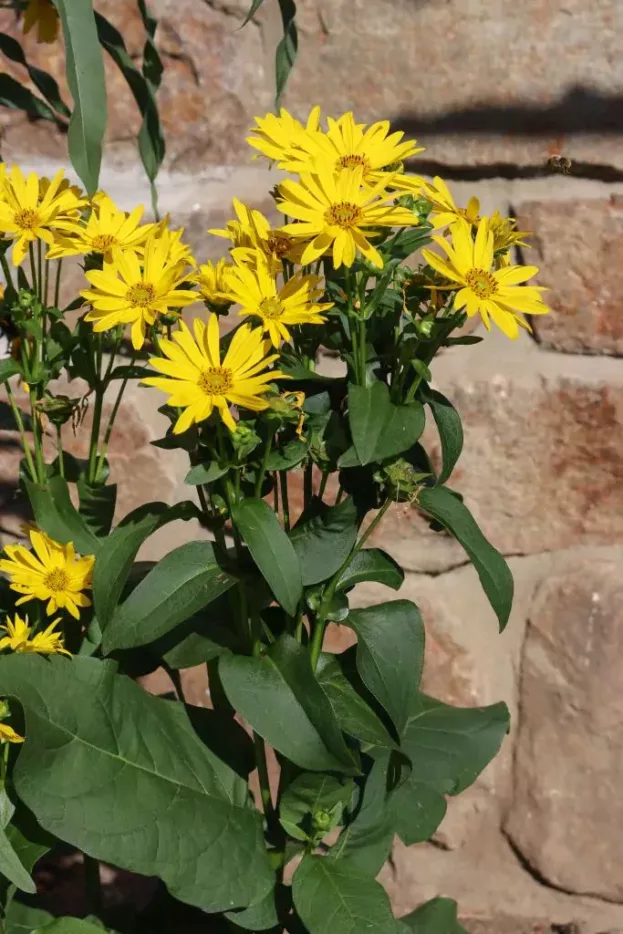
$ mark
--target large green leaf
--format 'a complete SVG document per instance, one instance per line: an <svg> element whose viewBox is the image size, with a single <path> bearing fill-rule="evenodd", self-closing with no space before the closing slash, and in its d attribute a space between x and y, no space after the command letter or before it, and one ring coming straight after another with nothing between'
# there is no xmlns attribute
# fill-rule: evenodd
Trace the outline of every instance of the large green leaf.
<svg viewBox="0 0 623 934"><path fill-rule="evenodd" d="M238 650L242 651L246 646L241 645L242 640L232 610L230 597L225 593L207 607L187 620L150 647L165 660L168 666L175 670L192 667L212 661L225 652Z"/></svg>
<svg viewBox="0 0 623 934"><path fill-rule="evenodd" d="M257 566L270 587L276 599L290 616L294 616L303 591L301 567L292 543L281 527L275 513L265 501L258 499L246 499L232 509L232 519L244 539Z"/></svg>
<svg viewBox="0 0 623 934"><path fill-rule="evenodd" d="M74 167L90 196L97 190L102 156L102 149L107 117L107 108L104 65L94 15L92 0L82 0L78 3L68 0L56 0L56 5L61 19L64 37L67 80L74 104L68 132L69 153Z"/></svg>
<svg viewBox="0 0 623 934"><path fill-rule="evenodd" d="M204 742L210 740L210 730L204 732L200 741L188 715L202 710L148 695L132 679L116 674L116 665L94 659L50 657L16 654L0 659L0 680L4 694L16 697L24 707L27 739L16 763L14 779L17 792L45 829L96 858L142 874L159 876L177 898L211 912L246 906L261 898L272 884L259 815L248 803L246 782Z"/></svg>
<svg viewBox="0 0 623 934"><path fill-rule="evenodd" d="M442 459L442 468L437 480L438 483L445 483L450 477L462 451L464 438L462 424L459 414L452 404L444 395L424 384L420 391L422 400L430 407L437 426L441 445Z"/></svg>
<svg viewBox="0 0 623 934"><path fill-rule="evenodd" d="M350 385L348 391L349 423L354 446L359 463L363 465L393 457L409 449L421 435L425 425L424 407L418 402L398 406L393 404L390 399L389 389L385 383L378 381L367 387ZM345 460L348 453L340 461L340 466L352 466L352 458Z"/></svg>
<svg viewBox="0 0 623 934"><path fill-rule="evenodd" d="M399 787L392 792L391 802L394 818L394 829L406 846L428 841L438 828L446 813L447 805L445 796L429 785L415 780L411 772Z"/></svg>
<svg viewBox="0 0 623 934"><path fill-rule="evenodd" d="M195 541L180 546L162 558L117 609L104 630L103 648L106 654L117 649L126 649L148 644L163 636L214 600L237 583L237 578L221 566L212 543Z"/></svg>
<svg viewBox="0 0 623 934"><path fill-rule="evenodd" d="M368 693L356 670L354 649L337 655L326 653L321 654L316 674L317 679L329 701L342 730L365 744L395 749L396 743L379 717L364 697Z"/></svg>
<svg viewBox="0 0 623 934"><path fill-rule="evenodd" d="M97 554L101 543L71 502L68 485L65 480L58 475L49 479L44 487L26 480L24 481L37 524L45 532L54 540L64 543L73 542L76 550L83 555Z"/></svg>
<svg viewBox="0 0 623 934"><path fill-rule="evenodd" d="M290 533L290 539L297 554L302 572L303 586L309 586L317 584L328 579L339 570L350 554L357 538L358 528L358 514L352 499L349 497L336 506L328 506L315 500L309 514L302 516Z"/></svg>
<svg viewBox="0 0 623 934"><path fill-rule="evenodd" d="M365 685L387 712L395 726L398 734L402 733L421 678L424 659L424 628L418 608L410 601L398 600L352 611L344 622L357 633L357 668Z"/></svg>
<svg viewBox="0 0 623 934"><path fill-rule="evenodd" d="M55 838L45 832L37 823L34 817L18 799L16 809L5 794L0 794L0 813L2 809L2 797L5 803L5 817L7 821L10 813L10 821L4 830L9 843L20 862L30 876L38 860L46 854L56 843ZM5 906L12 901L12 896L15 890L8 880L0 875L0 905ZM0 907L0 918L3 912ZM0 823L4 822L0 817Z"/></svg>
<svg viewBox="0 0 623 934"><path fill-rule="evenodd" d="M99 923L95 924L87 919L81 919L67 916L54 919L51 923L38 927L32 934L114 934L111 929L105 928Z"/></svg>
<svg viewBox="0 0 623 934"><path fill-rule="evenodd" d="M88 525L99 538L109 535L113 520L117 496L117 484L90 484L82 477L77 484L80 506L80 512Z"/></svg>
<svg viewBox="0 0 623 934"><path fill-rule="evenodd" d="M275 102L275 108L279 112L282 94L295 61L298 49L298 36L296 22L296 6L294 0L278 0L282 19L283 35L276 49L275 64L276 95Z"/></svg>
<svg viewBox="0 0 623 934"><path fill-rule="evenodd" d="M284 886L277 886L269 891L259 902L245 909L225 913L225 917L232 922L234 927L255 932L271 930L277 926L279 919L277 907L277 899L283 897L287 891Z"/></svg>
<svg viewBox="0 0 623 934"><path fill-rule="evenodd" d="M62 98L59 86L53 76L28 62L21 45L16 39L5 33L0 33L0 51L9 59L23 66L26 70L30 79L36 87L55 111L65 117L70 117L70 111Z"/></svg>
<svg viewBox="0 0 623 934"><path fill-rule="evenodd" d="M412 780L425 783L445 794L456 795L470 786L488 763L495 757L509 728L509 713L505 704L500 703L486 707L462 708L453 707L420 693L412 703L407 724L402 737L401 750L412 760Z"/></svg>
<svg viewBox="0 0 623 934"><path fill-rule="evenodd" d="M446 898L436 898L421 906L415 911L407 916L403 916L400 921L409 930L418 934L467 934L466 930L459 924L457 916L457 904L454 900Z"/></svg>
<svg viewBox="0 0 623 934"><path fill-rule="evenodd" d="M376 759L361 789L361 795L353 814L330 852L331 858L340 860L340 864L351 870L364 873L372 878L376 876L388 858L394 834L395 817L388 791L388 770L390 759L390 753L384 753Z"/></svg>
<svg viewBox="0 0 623 934"><path fill-rule="evenodd" d="M399 929L392 913L388 897L381 885L367 874L353 871L336 860L306 855L296 871L293 881L293 898L296 909L309 934L362 934L367 931L377 934L396 934Z"/></svg>
<svg viewBox="0 0 623 934"><path fill-rule="evenodd" d="M315 678L309 660L309 653L290 636L284 634L262 658L228 655L219 658L219 671L226 695L235 710L265 739L277 750L302 768L313 771L336 771L354 775L357 771L353 758L346 745L329 702Z"/></svg>
<svg viewBox="0 0 623 934"><path fill-rule="evenodd" d="M14 807L3 788L0 791L0 877L4 877L21 890L31 894L36 893L36 886L29 873L22 863L18 855L15 851L7 834L9 822L14 812Z"/></svg>
<svg viewBox="0 0 623 934"><path fill-rule="evenodd" d="M500 630L504 629L509 618L512 607L514 584L512 574L502 555L490 544L481 531L470 512L460 499L445 487L439 486L421 490L417 503L422 509L445 527L460 543L470 558L477 572L486 595L499 620Z"/></svg>
<svg viewBox="0 0 623 934"><path fill-rule="evenodd" d="M197 507L192 502L183 502L170 507L163 503L147 503L126 516L102 544L95 564L93 576L93 591L95 611L100 625L104 628L111 618L122 593L135 558L143 542L158 529L169 522L179 519L186 520L198 517Z"/></svg>
<svg viewBox="0 0 623 934"><path fill-rule="evenodd" d="M373 548L361 550L357 553L339 579L337 587L338 592L354 586L358 583L370 581L381 583L395 590L400 589L404 580L404 571L391 556L380 549Z"/></svg>

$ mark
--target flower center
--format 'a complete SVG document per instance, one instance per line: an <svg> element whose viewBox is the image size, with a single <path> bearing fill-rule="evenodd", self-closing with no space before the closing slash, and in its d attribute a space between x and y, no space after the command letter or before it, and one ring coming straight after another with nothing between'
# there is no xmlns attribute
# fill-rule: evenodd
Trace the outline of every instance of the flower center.
<svg viewBox="0 0 623 934"><path fill-rule="evenodd" d="M338 226L342 228L348 229L357 225L362 215L360 208L355 204L347 202L340 202L329 207L325 214L325 219L329 225Z"/></svg>
<svg viewBox="0 0 623 934"><path fill-rule="evenodd" d="M15 223L17 227L26 230L31 230L35 228L39 225L39 216L37 212L31 209L23 209L25 210L18 211L15 216Z"/></svg>
<svg viewBox="0 0 623 934"><path fill-rule="evenodd" d="M289 238L285 236L277 234L269 234L266 243L268 251L281 259L291 248L292 244Z"/></svg>
<svg viewBox="0 0 623 934"><path fill-rule="evenodd" d="M466 275L466 281L469 288L481 299L487 299L498 291L498 285L496 280L492 274L482 269L470 269Z"/></svg>
<svg viewBox="0 0 623 934"><path fill-rule="evenodd" d="M92 241L92 247L94 251L100 252L104 253L112 247L118 244L117 238L109 234L101 234L94 237Z"/></svg>
<svg viewBox="0 0 623 934"><path fill-rule="evenodd" d="M55 569L47 574L44 580L45 587L54 592L60 592L66 590L69 583L69 579L67 573L62 569Z"/></svg>
<svg viewBox="0 0 623 934"><path fill-rule="evenodd" d="M155 288L151 284L145 283L140 283L130 287L126 294L126 299L130 305L135 306L145 307L151 304L154 300L156 296Z"/></svg>
<svg viewBox="0 0 623 934"><path fill-rule="evenodd" d="M283 303L277 297L264 299L260 304L259 309L260 312L264 318L273 319L277 319L281 317L285 310Z"/></svg>
<svg viewBox="0 0 623 934"><path fill-rule="evenodd" d="M364 155L356 154L350 154L339 157L336 168L341 169L356 168L361 167L364 169L364 173L368 170L370 166L368 158Z"/></svg>
<svg viewBox="0 0 623 934"><path fill-rule="evenodd" d="M199 388L207 395L223 395L232 388L233 382L232 373L229 368L217 367L209 367L201 372L198 381Z"/></svg>

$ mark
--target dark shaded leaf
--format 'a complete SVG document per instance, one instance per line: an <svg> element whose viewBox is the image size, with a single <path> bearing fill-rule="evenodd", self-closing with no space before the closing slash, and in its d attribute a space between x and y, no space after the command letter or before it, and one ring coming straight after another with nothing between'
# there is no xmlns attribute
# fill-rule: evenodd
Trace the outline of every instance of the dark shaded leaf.
<svg viewBox="0 0 623 934"><path fill-rule="evenodd" d="M359 523L357 511L352 498L349 497L336 506L328 506L315 499L308 514L303 514L289 535L299 560L304 586L311 586L326 580L336 573L349 556L356 541Z"/></svg>
<svg viewBox="0 0 623 934"><path fill-rule="evenodd" d="M361 582L372 581L383 584L395 590L400 588L404 580L404 571L392 557L380 549L372 548L358 552L340 578L337 586L337 590L345 590Z"/></svg>
<svg viewBox="0 0 623 934"><path fill-rule="evenodd" d="M98 537L104 537L108 535L112 526L117 496L117 484L90 484L81 478L77 484L79 496L80 512L89 526Z"/></svg>
<svg viewBox="0 0 623 934"><path fill-rule="evenodd" d="M424 385L420 390L422 400L430 406L439 433L442 455L442 469L437 479L438 483L443 484L449 479L459 458L462 451L464 438L461 420L457 411L448 399L439 392Z"/></svg>
<svg viewBox="0 0 623 934"><path fill-rule="evenodd" d="M275 108L279 111L282 94L295 61L298 48L298 36L296 22L296 6L293 0L278 0L281 14L283 30L283 36L276 49L275 66L276 89Z"/></svg>
<svg viewBox="0 0 623 934"><path fill-rule="evenodd" d="M446 898L436 898L421 906L415 911L407 916L403 916L399 921L415 934L467 934L466 930L459 924L457 916L457 904L454 900Z"/></svg>
<svg viewBox="0 0 623 934"><path fill-rule="evenodd" d="M44 119L59 124L58 118L47 104L22 85L11 76L5 73L0 73L0 106L22 111L33 119Z"/></svg>
<svg viewBox="0 0 623 934"><path fill-rule="evenodd" d="M339 860L341 865L353 871L364 873L373 879L378 873L388 858L394 834L395 815L389 801L388 784L388 772L390 753L385 753L376 759L362 786L360 799L353 814L330 852L330 858Z"/></svg>
<svg viewBox="0 0 623 934"><path fill-rule="evenodd" d="M32 82L55 111L65 117L70 117L70 110L63 100L58 84L52 75L29 63L19 42L11 36L5 33L0 33L0 51L9 59L25 67Z"/></svg>
<svg viewBox="0 0 623 934"><path fill-rule="evenodd" d="M337 655L326 653L321 654L316 674L317 680L328 698L341 729L346 733L371 746L395 748L396 743L381 720L366 699L367 691L356 670L354 649ZM369 701L375 702L372 697L368 696Z"/></svg>

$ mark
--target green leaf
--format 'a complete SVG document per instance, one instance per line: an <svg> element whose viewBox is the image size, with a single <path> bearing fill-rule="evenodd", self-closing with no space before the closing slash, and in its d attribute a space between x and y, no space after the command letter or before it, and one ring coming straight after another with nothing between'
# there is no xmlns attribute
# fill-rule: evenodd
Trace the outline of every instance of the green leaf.
<svg viewBox="0 0 623 934"><path fill-rule="evenodd" d="M445 794L457 795L471 785L489 762L495 757L509 728L509 713L505 704L500 703L486 707L462 708L453 707L420 693L413 702L402 738L401 750L410 758L413 768L411 773L413 781L420 781Z"/></svg>
<svg viewBox="0 0 623 934"><path fill-rule="evenodd" d="M250 21L261 6L264 0L253 0L252 4L242 25L243 27Z"/></svg>
<svg viewBox="0 0 623 934"><path fill-rule="evenodd" d="M56 112L66 117L70 117L70 110L64 102L57 82L50 74L29 63L19 42L11 36L5 33L0 33L0 51L9 59L25 67L32 82Z"/></svg>
<svg viewBox="0 0 623 934"><path fill-rule="evenodd" d="M391 795L391 805L394 817L393 828L406 846L424 842L430 839L437 829L446 814L447 804L445 796L429 785L414 780L411 772L405 780Z"/></svg>
<svg viewBox="0 0 623 934"><path fill-rule="evenodd" d="M282 94L295 61L298 49L298 36L296 22L296 6L293 0L278 0L281 14L283 30L283 36L276 49L275 66L276 91L275 106L276 111L279 112Z"/></svg>
<svg viewBox="0 0 623 934"><path fill-rule="evenodd" d="M337 587L338 591L346 590L361 582L373 581L383 584L395 590L400 589L404 580L404 571L392 557L380 549L372 548L358 552L340 578Z"/></svg>
<svg viewBox="0 0 623 934"><path fill-rule="evenodd" d="M318 682L328 698L341 729L346 733L371 746L395 748L396 743L376 713L365 699L367 692L356 670L354 650L349 650L339 655L328 653L321 654L316 674Z"/></svg>
<svg viewBox="0 0 623 934"><path fill-rule="evenodd" d="M389 800L388 787L388 773L390 754L386 752L374 761L361 789L360 797L353 815L330 852L330 858L339 860L341 865L351 870L364 873L373 879L378 874L388 857L394 835L395 814Z"/></svg>
<svg viewBox="0 0 623 934"><path fill-rule="evenodd" d="M410 601L398 600L351 612L344 623L357 632L357 668L364 683L389 715L399 735L404 727L421 678L424 659L424 628L418 608Z"/></svg>
<svg viewBox="0 0 623 934"><path fill-rule="evenodd" d="M269 891L262 900L246 909L239 911L226 912L225 917L236 927L255 932L269 930L277 926L279 919L277 908L277 898L283 897L286 891L284 887L278 886Z"/></svg>
<svg viewBox="0 0 623 934"><path fill-rule="evenodd" d="M206 743L210 730L198 737L188 716L203 711L149 695L130 679L116 673L116 665L87 658L42 657L17 653L0 659L0 677L3 693L17 698L24 708L27 738L13 771L16 792L47 831L94 857L132 871L161 878L176 898L215 913L259 900L272 884L259 814L249 805L246 783Z"/></svg>
<svg viewBox="0 0 623 934"><path fill-rule="evenodd" d="M168 666L175 670L192 667L209 662L226 652L241 650L240 641L235 620L232 615L229 596L225 593L211 603L208 607L187 620L150 647L165 660Z"/></svg>
<svg viewBox="0 0 623 934"><path fill-rule="evenodd" d="M301 567L292 543L280 525L277 516L267 503L258 499L246 499L232 509L232 519L246 543L253 559L272 591L276 599L290 616L294 616L303 591Z"/></svg>
<svg viewBox="0 0 623 934"><path fill-rule="evenodd" d="M403 916L400 921L409 930L418 934L467 934L466 930L459 924L457 916L457 904L454 900L446 898L436 898L421 906L415 911L407 916Z"/></svg>
<svg viewBox="0 0 623 934"><path fill-rule="evenodd" d="M7 912L6 918L4 920L5 934L33 934L55 920L53 916L47 912L34 907L28 906L13 899Z"/></svg>
<svg viewBox="0 0 623 934"><path fill-rule="evenodd" d="M106 655L117 649L126 649L148 644L161 637L189 618L237 583L237 578L222 567L211 542L194 541L180 546L163 557L117 609L104 630L103 648Z"/></svg>
<svg viewBox="0 0 623 934"><path fill-rule="evenodd" d="M15 852L7 835L6 830L0 827L0 874L7 878L10 882L23 891L32 894L36 893L36 886L30 875L21 862L18 856Z"/></svg>
<svg viewBox="0 0 623 934"><path fill-rule="evenodd" d="M68 147L73 166L90 196L97 191L102 155L102 149L107 117L107 109L104 64L95 21L92 0L83 0L79 4L68 0L55 0L61 20L64 35L67 80L74 104L68 132Z"/></svg>
<svg viewBox="0 0 623 934"><path fill-rule="evenodd" d="M422 399L431 409L439 433L442 455L442 469L436 481L441 484L445 483L450 477L462 451L464 438L461 420L457 411L449 400L439 392L423 384L420 390Z"/></svg>
<svg viewBox="0 0 623 934"><path fill-rule="evenodd" d="M470 558L477 572L486 595L499 620L500 632L504 629L508 621L512 607L514 586L512 574L504 558L490 543L483 534L469 511L459 498L446 488L439 486L421 490L418 500L418 505L448 530L460 543Z"/></svg>
<svg viewBox="0 0 623 934"><path fill-rule="evenodd" d="M354 775L358 771L343 738L329 702L315 678L311 668L308 651L290 636L284 635L261 657L222 655L219 660L219 671L225 692L234 709L266 740L279 752L304 769L314 771L336 771Z"/></svg>
<svg viewBox="0 0 623 934"><path fill-rule="evenodd" d="M50 923L36 929L32 934L105 934L105 932L112 934L111 929L104 929L102 925L92 923L87 919L81 919L74 917L60 917L55 919Z"/></svg>
<svg viewBox="0 0 623 934"><path fill-rule="evenodd" d="M9 812L4 807L6 820L10 817L10 823L5 824L5 833L11 847L24 869L31 875L35 866L39 859L49 852L56 842L55 838L45 832L37 823L34 817L18 799L16 809L6 794L0 793L0 811L2 811L1 803L2 797L9 808ZM10 894L12 887L7 879L0 875L0 906L4 906L11 901ZM0 816L0 824L5 822Z"/></svg>
<svg viewBox="0 0 623 934"><path fill-rule="evenodd" d="M198 513L195 505L190 502L183 502L171 507L163 503L150 503L140 507L125 517L101 546L93 571L93 593L95 612L103 629L110 620L121 596L133 563L141 545L154 532L166 524L177 519L186 520L197 518Z"/></svg>
<svg viewBox="0 0 623 934"><path fill-rule="evenodd" d="M83 555L96 555L100 547L100 542L71 502L68 485L64 479L59 476L54 476L49 479L44 487L27 480L24 481L37 525L53 539L62 543L72 542L79 553Z"/></svg>
<svg viewBox="0 0 623 934"><path fill-rule="evenodd" d="M362 934L367 931L377 934L396 934L398 928L392 913L388 897L381 885L367 874L351 870L338 861L307 854L296 871L293 881L293 898L296 909L309 934Z"/></svg>
<svg viewBox="0 0 623 934"><path fill-rule="evenodd" d="M358 516L356 508L351 497L347 497L344 501L335 506L328 506L315 499L308 514L303 514L290 533L290 538L299 560L304 586L315 585L332 577L339 569L349 556L356 541L358 530Z"/></svg>
<svg viewBox="0 0 623 934"><path fill-rule="evenodd" d="M314 830L319 829L312 824L314 815L323 812L327 815L334 811L335 819L321 827L320 837L324 836L340 819L343 808L351 798L354 787L352 780L343 781L331 775L307 772L297 776L285 790L280 800L279 816L281 824L288 834L294 838L303 841L314 839Z"/></svg>
<svg viewBox="0 0 623 934"><path fill-rule="evenodd" d="M11 76L5 73L0 73L0 106L15 110L20 110L24 112L32 119L45 119L59 125L61 122L48 105Z"/></svg>
<svg viewBox="0 0 623 934"><path fill-rule="evenodd" d="M127 49L122 35L104 16L96 12L95 16L99 40L122 73L133 95L143 119L138 139L140 155L148 178L153 181L157 174L165 154L165 145L155 95L152 83L135 64ZM150 79L154 75L150 71Z"/></svg>
<svg viewBox="0 0 623 934"><path fill-rule="evenodd" d="M22 370L19 364L11 358L0 360L0 383L3 383L15 375L21 374Z"/></svg>
<svg viewBox="0 0 623 934"><path fill-rule="evenodd" d="M229 468L226 466L221 466L214 461L209 463L199 464L191 468L184 480L184 483L190 485L209 485L227 473Z"/></svg>
<svg viewBox="0 0 623 934"><path fill-rule="evenodd" d="M106 537L110 532L113 520L117 496L117 484L90 484L81 477L77 485L79 496L80 512L89 526L98 537Z"/></svg>
<svg viewBox="0 0 623 934"><path fill-rule="evenodd" d="M272 450L269 456L267 464L267 470L271 471L282 470L288 470L300 464L307 454L309 449L309 443L298 439L289 442L282 448L277 448Z"/></svg>
<svg viewBox="0 0 623 934"><path fill-rule="evenodd" d="M348 390L349 422L354 446L360 464L364 465L377 461L388 459L409 449L421 435L425 425L424 407L418 402L396 406L390 400L389 389L385 383L378 381L367 387L350 385ZM350 460L342 462L342 457L339 462L341 466L352 466Z"/></svg>

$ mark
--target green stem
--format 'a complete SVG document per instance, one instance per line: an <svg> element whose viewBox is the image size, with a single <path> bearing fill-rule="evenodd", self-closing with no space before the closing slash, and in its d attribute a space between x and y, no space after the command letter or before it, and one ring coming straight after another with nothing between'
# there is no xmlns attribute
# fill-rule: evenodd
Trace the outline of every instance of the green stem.
<svg viewBox="0 0 623 934"><path fill-rule="evenodd" d="M267 761L265 744L263 739L257 733L253 733L253 737L255 756L259 782L261 799L269 833L273 840L278 830L279 826L271 794Z"/></svg>
<svg viewBox="0 0 623 934"><path fill-rule="evenodd" d="M345 491L341 484L339 486L334 505L338 505L343 497Z"/></svg>
<svg viewBox="0 0 623 934"><path fill-rule="evenodd" d="M95 478L94 482L98 482L101 473L104 467L107 450L110 439L115 422L128 381L130 377L126 376L123 380L112 410L104 436L95 472ZM114 361L117 347L114 347L104 381L104 392L107 385ZM130 366L134 366L135 356L134 353L131 359Z"/></svg>
<svg viewBox="0 0 623 934"><path fill-rule="evenodd" d="M277 472L275 472L273 476L273 488L274 506L274 510L277 516L279 515L279 485L277 481Z"/></svg>
<svg viewBox="0 0 623 934"><path fill-rule="evenodd" d="M31 280L32 291L38 295L37 279L36 274L36 265L33 242L29 243L29 257L31 273Z"/></svg>
<svg viewBox="0 0 623 934"><path fill-rule="evenodd" d="M152 209L153 216L155 221L159 222L161 218L160 217L158 202L158 194L157 187L154 180L150 180L150 190Z"/></svg>
<svg viewBox="0 0 623 934"><path fill-rule="evenodd" d="M95 397L90 442L88 472L88 483L95 483L97 468L97 459L103 403L104 391L105 387L101 378L102 350L101 338L99 334L95 336L96 347L95 364L96 377L95 386Z"/></svg>
<svg viewBox="0 0 623 934"><path fill-rule="evenodd" d="M4 253L0 258L0 264L3 272L5 276L7 287L13 288L13 282L11 272L6 259L6 255Z"/></svg>
<svg viewBox="0 0 623 934"><path fill-rule="evenodd" d="M391 499L387 499L379 510L377 514L365 531L359 538L348 557L332 578L327 587L320 606L313 630L311 645L311 665L315 672L322 647L327 621L327 616L340 578L381 521L391 503Z"/></svg>
<svg viewBox="0 0 623 934"><path fill-rule="evenodd" d="M46 254L44 268L44 285L43 289L44 299L44 304L46 309L48 308L49 300L49 280L50 278L49 271L50 262L47 257L47 251Z"/></svg>
<svg viewBox="0 0 623 934"><path fill-rule="evenodd" d="M102 896L100 872L100 865L98 860L84 853L84 866L86 897L87 905L89 913L99 917L102 912Z"/></svg>
<svg viewBox="0 0 623 934"><path fill-rule="evenodd" d="M62 439L61 426L57 424L57 444L59 467L60 476L64 479L65 475L64 460L64 454L63 450Z"/></svg>
<svg viewBox="0 0 623 934"><path fill-rule="evenodd" d="M290 530L290 514L289 509L288 486L287 471L280 471L279 474L281 491L282 509L284 528L286 532Z"/></svg>
<svg viewBox="0 0 623 934"><path fill-rule="evenodd" d="M322 473L321 481L319 489L318 494L319 499L322 499L324 495L330 471L325 469Z"/></svg>
<svg viewBox="0 0 623 934"><path fill-rule="evenodd" d="M304 478L304 508L306 509L311 502L313 495L313 463L311 460L305 465Z"/></svg>
<svg viewBox="0 0 623 934"><path fill-rule="evenodd" d="M62 258L57 261L57 266L55 282L54 293L54 307L59 307L60 295L61 274L62 270L63 259Z"/></svg>
<svg viewBox="0 0 623 934"><path fill-rule="evenodd" d="M266 472L268 460L269 459L272 447L273 436L269 434L264 450L261 466L256 480L255 491L255 497L259 499L261 496L261 492L264 479Z"/></svg>
<svg viewBox="0 0 623 934"><path fill-rule="evenodd" d="M30 471L33 482L37 483L37 474L35 466L27 439L21 412L17 405L8 381L5 384L9 401L15 421L19 430L22 446L27 464Z"/></svg>
<svg viewBox="0 0 623 934"><path fill-rule="evenodd" d="M38 293L41 304L44 305L43 280L43 272L42 249L42 244L41 240L37 240L37 269Z"/></svg>
<svg viewBox="0 0 623 934"><path fill-rule="evenodd" d="M366 366L367 362L366 345L366 323L362 316L358 321L359 336L360 368L360 386L366 386Z"/></svg>
<svg viewBox="0 0 623 934"><path fill-rule="evenodd" d="M38 482L43 485L45 482L45 465L43 457L43 453L41 435L41 425L39 419L37 405L37 393L35 389L30 389L30 395L31 409L33 425L33 435L35 454L35 461L37 469Z"/></svg>

